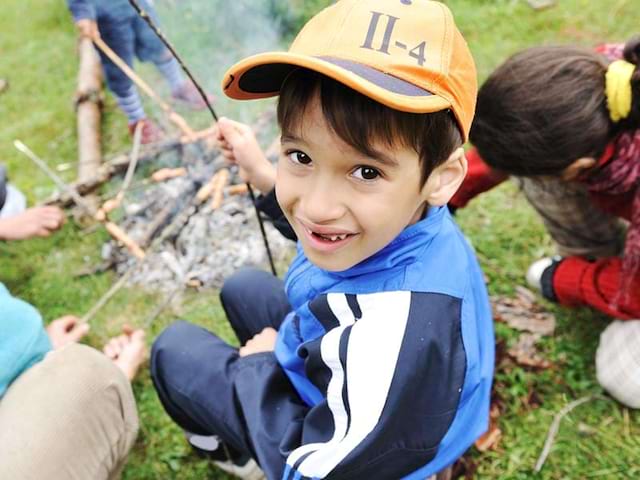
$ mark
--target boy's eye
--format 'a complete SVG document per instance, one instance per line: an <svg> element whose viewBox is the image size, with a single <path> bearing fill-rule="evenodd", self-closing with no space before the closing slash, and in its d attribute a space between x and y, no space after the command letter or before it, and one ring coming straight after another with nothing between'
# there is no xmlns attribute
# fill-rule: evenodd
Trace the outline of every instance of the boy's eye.
<svg viewBox="0 0 640 480"><path fill-rule="evenodd" d="M308 155L303 152L299 151L292 151L294 152L290 152L286 155L295 163L301 164L303 165L307 165L311 163L311 159Z"/></svg>
<svg viewBox="0 0 640 480"><path fill-rule="evenodd" d="M353 174L356 178L363 180L374 180L380 176L380 172L376 169L372 167L366 166L363 166L356 168Z"/></svg>

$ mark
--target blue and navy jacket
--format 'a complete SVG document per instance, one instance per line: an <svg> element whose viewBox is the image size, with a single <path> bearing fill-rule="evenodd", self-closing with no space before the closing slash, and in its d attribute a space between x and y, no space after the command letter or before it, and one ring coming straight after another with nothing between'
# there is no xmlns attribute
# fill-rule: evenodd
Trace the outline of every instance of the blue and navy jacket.
<svg viewBox="0 0 640 480"><path fill-rule="evenodd" d="M488 427L490 392L494 360L494 339L490 308L482 274L471 248L445 208L431 208L425 219L407 228L385 248L356 266L341 272L327 272L313 265L300 250L290 268L284 284L293 309L280 328L276 349L276 357L300 396L310 408L304 419L298 445L285 452L286 464L283 479L423 479L441 470L456 460Z"/></svg>

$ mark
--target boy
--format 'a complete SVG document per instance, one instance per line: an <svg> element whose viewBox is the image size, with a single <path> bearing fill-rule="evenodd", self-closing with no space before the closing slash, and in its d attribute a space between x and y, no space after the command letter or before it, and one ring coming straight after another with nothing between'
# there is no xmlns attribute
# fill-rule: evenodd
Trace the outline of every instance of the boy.
<svg viewBox="0 0 640 480"><path fill-rule="evenodd" d="M256 98L280 94L278 117L282 132L282 150L275 186L278 203L301 244L284 283L262 271L243 270L227 281L221 293L222 304L243 347L237 350L205 330L180 321L167 329L154 344L151 363L153 382L169 415L185 430L190 443L216 460L231 459L219 464L242 478L263 478L249 457L256 459L268 479L318 478L355 479L427 478L454 462L487 427L494 347L490 311L482 275L470 248L445 209L466 174L466 161L461 146L468 133L475 105L476 77L473 60L445 5L425 0L343 0L315 16L300 33L288 53L259 54L233 66L224 79L225 93L234 98Z"/></svg>
<svg viewBox="0 0 640 480"><path fill-rule="evenodd" d="M129 66L133 65L134 54L142 61L152 61L167 81L171 89L173 97L195 109L202 109L206 106L193 84L184 77L177 62L156 35L136 12L127 0L66 0L80 34L92 38L99 35ZM142 133L141 142L145 144L160 140L161 133L158 127L147 118L137 90L130 79L107 57L99 51L107 83L121 109L128 117L129 131L132 136L137 124L142 123ZM139 0L139 5L155 19L155 11L147 0Z"/></svg>

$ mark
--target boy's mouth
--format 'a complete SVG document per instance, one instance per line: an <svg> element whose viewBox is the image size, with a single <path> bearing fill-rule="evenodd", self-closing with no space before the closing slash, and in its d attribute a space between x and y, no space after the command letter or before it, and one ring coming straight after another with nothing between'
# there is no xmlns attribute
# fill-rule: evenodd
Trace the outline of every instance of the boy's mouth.
<svg viewBox="0 0 640 480"><path fill-rule="evenodd" d="M345 240L348 236L352 236L354 234L343 234L329 235L325 235L314 232L309 232L314 236L322 240L326 241L335 242Z"/></svg>
<svg viewBox="0 0 640 480"><path fill-rule="evenodd" d="M340 247L347 243L358 234L342 230L332 229L324 227L317 227L312 225L308 225L304 222L300 222L311 246L318 249L326 251L330 251Z"/></svg>

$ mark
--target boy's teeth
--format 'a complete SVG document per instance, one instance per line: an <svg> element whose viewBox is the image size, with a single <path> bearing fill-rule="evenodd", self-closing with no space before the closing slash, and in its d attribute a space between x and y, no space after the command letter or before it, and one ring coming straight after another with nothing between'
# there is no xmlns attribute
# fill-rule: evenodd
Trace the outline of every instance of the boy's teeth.
<svg viewBox="0 0 640 480"><path fill-rule="evenodd" d="M349 235L347 234L341 234L339 235L319 235L322 237L331 241L343 240Z"/></svg>

